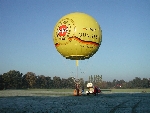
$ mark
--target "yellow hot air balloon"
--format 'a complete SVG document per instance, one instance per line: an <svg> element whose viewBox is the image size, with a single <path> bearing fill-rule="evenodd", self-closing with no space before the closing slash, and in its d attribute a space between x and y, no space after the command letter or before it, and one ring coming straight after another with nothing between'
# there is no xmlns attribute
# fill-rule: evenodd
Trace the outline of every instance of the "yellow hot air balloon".
<svg viewBox="0 0 150 113"><path fill-rule="evenodd" d="M102 32L100 26L96 20L92 17L84 13L76 12L75 13L71 13L64 16L57 22L54 28L53 36L53 40L56 48L59 53L64 57L67 59L76 60L81 60L88 59L94 55L100 47L102 39ZM78 61L76 64L78 65Z"/></svg>
<svg viewBox="0 0 150 113"><path fill-rule="evenodd" d="M92 17L84 13L76 12L75 13L71 13L64 16L57 22L54 28L53 36L53 40L56 48L59 53L64 57L67 59L76 60L77 72L77 79L78 77L78 60L81 60L88 59L94 55L100 47L102 39L102 32L100 26L96 20ZM79 82L75 82L76 88L74 91L74 95L81 95L80 88L80 84Z"/></svg>

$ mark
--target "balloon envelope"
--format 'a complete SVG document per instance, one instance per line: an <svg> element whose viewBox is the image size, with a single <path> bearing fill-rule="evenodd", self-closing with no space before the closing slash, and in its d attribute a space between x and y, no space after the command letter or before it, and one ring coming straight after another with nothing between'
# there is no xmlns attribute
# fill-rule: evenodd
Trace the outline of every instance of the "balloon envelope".
<svg viewBox="0 0 150 113"><path fill-rule="evenodd" d="M74 12L76 13L71 13L64 16L57 22L54 28L53 35L53 40L56 48L59 53L67 59L76 60L81 60L88 59L96 53L100 46L102 39L102 32L100 26L96 20L92 17L84 13Z"/></svg>

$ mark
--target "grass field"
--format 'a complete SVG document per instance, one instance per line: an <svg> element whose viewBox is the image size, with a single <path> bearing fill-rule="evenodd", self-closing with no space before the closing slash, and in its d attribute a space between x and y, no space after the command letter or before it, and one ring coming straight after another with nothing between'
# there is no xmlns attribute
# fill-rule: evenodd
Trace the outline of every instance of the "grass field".
<svg viewBox="0 0 150 113"><path fill-rule="evenodd" d="M122 93L120 92L126 93L130 92L128 93L132 92L135 93L139 92L137 93L144 92L150 93L150 88L146 88L148 89L101 89L103 93L104 92L109 92L116 93L114 92L118 93ZM73 92L74 89L30 89L28 90L37 91L43 91L41 90L46 91L44 90L48 91L59 92ZM89 89L84 89L84 91L88 90Z"/></svg>
<svg viewBox="0 0 150 113"><path fill-rule="evenodd" d="M141 93L145 92L150 93L150 88L146 88L148 89L111 89L111 92L115 92L122 93L120 92L125 93L133 93L131 92L136 93Z"/></svg>
<svg viewBox="0 0 150 113"><path fill-rule="evenodd" d="M142 91L150 92L150 88L146 88L148 89L102 89L100 90L105 91L118 92L118 93L121 92L144 92ZM28 91L47 91L60 92L73 92L74 89L28 89ZM85 91L89 89L84 89Z"/></svg>
<svg viewBox="0 0 150 113"><path fill-rule="evenodd" d="M77 96L73 96L73 89L30 89L26 90L1 90L0 93L0 112L3 113L13 113L11 112L18 113L150 113L150 106L149 108L150 102L150 89L112 89L111 91L107 89L103 89L102 94L97 95L97 96L92 95L86 96L88 95ZM142 93L142 91L146 91L148 93Z"/></svg>
<svg viewBox="0 0 150 113"><path fill-rule="evenodd" d="M0 93L0 97L15 96L69 96L73 95L73 93L74 89L25 89L23 90L1 90ZM103 94L108 93L106 94L111 93L150 93L150 89L101 89ZM89 89L85 89L84 92L87 90Z"/></svg>

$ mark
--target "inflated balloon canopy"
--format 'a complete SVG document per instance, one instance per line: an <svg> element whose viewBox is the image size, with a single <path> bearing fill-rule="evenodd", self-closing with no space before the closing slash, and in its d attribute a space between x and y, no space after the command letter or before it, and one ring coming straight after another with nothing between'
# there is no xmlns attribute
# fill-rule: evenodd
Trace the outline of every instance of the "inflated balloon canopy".
<svg viewBox="0 0 150 113"><path fill-rule="evenodd" d="M94 55L98 50L101 44L102 40L102 31L99 24L98 23L94 18L84 13L76 12L75 13L71 13L64 16L57 22L54 28L53 36L53 40L56 48L59 53L64 57L67 59L76 60L81 60L88 59Z"/></svg>

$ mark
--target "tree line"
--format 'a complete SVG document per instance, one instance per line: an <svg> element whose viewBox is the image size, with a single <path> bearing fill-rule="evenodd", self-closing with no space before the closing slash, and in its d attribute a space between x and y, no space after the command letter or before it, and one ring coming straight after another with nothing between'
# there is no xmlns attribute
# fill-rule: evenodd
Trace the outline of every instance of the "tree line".
<svg viewBox="0 0 150 113"><path fill-rule="evenodd" d="M61 80L61 78L56 76L52 78L48 76L40 75L37 76L36 74L32 72L28 72L25 74L24 75L18 71L14 70L11 70L8 72L0 75L0 88L1 90L6 89L20 89L37 88L43 89L60 88L74 88L74 79L73 81L72 77L66 78L68 79L62 78ZM81 77L80 79L82 86L84 83L84 81Z"/></svg>
<svg viewBox="0 0 150 113"><path fill-rule="evenodd" d="M135 77L134 79L128 82L127 82L123 80L118 80L114 79L111 83L110 81L105 82L107 81L102 81L102 82L99 86L105 89L105 88L108 89L109 87L109 89L113 88L120 89L128 89L126 88L130 89L131 87L131 89L136 88L150 88L150 79L145 78L141 79L140 77Z"/></svg>
<svg viewBox="0 0 150 113"><path fill-rule="evenodd" d="M9 72L1 74L0 77L0 88L1 90L6 89L20 89L37 88L44 89L61 88L75 88L74 79L73 81L72 77L66 78L68 79L57 77L59 76L54 76L53 78L48 76L40 75L36 75L36 74L32 72L28 72L25 74L24 75L18 71L14 70L10 70ZM123 80L118 80L114 79L112 82L108 81L102 81L102 76L97 75L93 77L92 78L92 74L90 77L89 75L89 81L84 81L84 79L82 78L80 78L81 83L81 87L85 87L86 89L86 85L88 82L92 82L95 85L101 88L106 88L104 89L113 88L146 88L150 87L150 80L146 78L140 79L142 78L136 77L132 80L128 82L127 82Z"/></svg>

